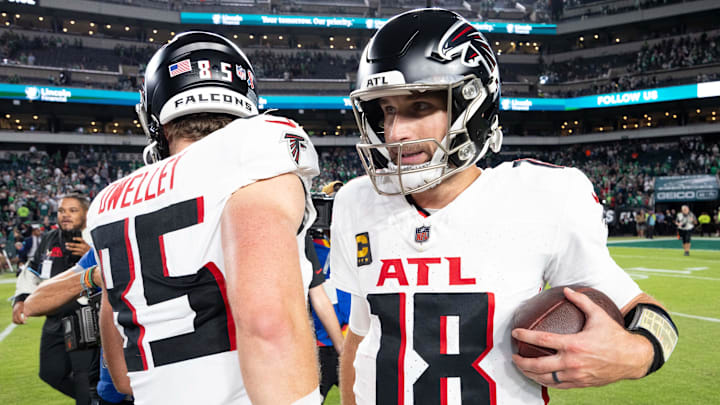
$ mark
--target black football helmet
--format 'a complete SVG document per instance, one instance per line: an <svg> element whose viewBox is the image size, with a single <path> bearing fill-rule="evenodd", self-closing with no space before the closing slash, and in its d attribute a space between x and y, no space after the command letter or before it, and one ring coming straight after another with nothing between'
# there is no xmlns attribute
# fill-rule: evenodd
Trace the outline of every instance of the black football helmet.
<svg viewBox="0 0 720 405"><path fill-rule="evenodd" d="M181 116L202 112L223 113L239 117L257 116L257 84L253 68L245 54L233 43L225 37L214 33L198 31L191 31L179 34L155 53L146 67L144 84L141 90L141 102L135 106L139 120L150 141L143 154L146 162L161 160L169 155L168 143L161 126Z"/></svg>
<svg viewBox="0 0 720 405"><path fill-rule="evenodd" d="M474 164L490 149L497 153L502 143L502 134L498 124L498 108L500 96L500 81L497 60L487 40L464 18L451 11L433 8L413 10L392 18L373 36L362 54L357 76L357 89L350 94L354 112L361 134L361 140L357 147L364 166L377 192L384 195L410 194L434 187L444 179ZM378 102L381 97L427 92L444 91L447 95L448 132L441 142L431 139L386 143L383 125L384 116ZM399 165L391 160L388 147L402 150L403 143L434 142L438 146L432 159L427 163L409 166Z"/></svg>

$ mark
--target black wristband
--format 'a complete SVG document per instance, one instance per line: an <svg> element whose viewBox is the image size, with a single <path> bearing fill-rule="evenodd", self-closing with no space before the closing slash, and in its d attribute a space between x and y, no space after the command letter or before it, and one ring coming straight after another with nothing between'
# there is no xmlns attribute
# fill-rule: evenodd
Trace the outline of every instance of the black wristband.
<svg viewBox="0 0 720 405"><path fill-rule="evenodd" d="M19 294L13 298L13 305L16 303L20 302L24 302L30 294L25 293L23 294Z"/></svg>

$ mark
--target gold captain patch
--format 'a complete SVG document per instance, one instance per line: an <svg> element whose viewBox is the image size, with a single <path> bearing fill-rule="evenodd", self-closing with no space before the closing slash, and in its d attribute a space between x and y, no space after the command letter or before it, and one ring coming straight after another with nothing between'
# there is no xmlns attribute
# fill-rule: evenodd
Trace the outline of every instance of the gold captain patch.
<svg viewBox="0 0 720 405"><path fill-rule="evenodd" d="M356 235L357 251L357 265L359 266L368 265L372 263L372 257L370 245L368 232L364 232Z"/></svg>

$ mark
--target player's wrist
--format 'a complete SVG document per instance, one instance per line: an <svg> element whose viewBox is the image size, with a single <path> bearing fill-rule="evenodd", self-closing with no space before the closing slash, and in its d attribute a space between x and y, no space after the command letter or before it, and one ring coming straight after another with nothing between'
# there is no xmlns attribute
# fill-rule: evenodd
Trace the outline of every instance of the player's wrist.
<svg viewBox="0 0 720 405"><path fill-rule="evenodd" d="M632 360L632 365L627 376L628 379L639 379L646 376L654 363L655 355L655 349L653 343L646 337L640 334L628 331L632 344L627 346L631 348L630 357Z"/></svg>
<svg viewBox="0 0 720 405"><path fill-rule="evenodd" d="M635 306L625 317L626 325L627 330L636 335L645 339L652 345L653 351L653 359L645 374L648 375L660 369L669 358L674 350L679 337L678 331L669 314L662 308L653 304L642 303Z"/></svg>

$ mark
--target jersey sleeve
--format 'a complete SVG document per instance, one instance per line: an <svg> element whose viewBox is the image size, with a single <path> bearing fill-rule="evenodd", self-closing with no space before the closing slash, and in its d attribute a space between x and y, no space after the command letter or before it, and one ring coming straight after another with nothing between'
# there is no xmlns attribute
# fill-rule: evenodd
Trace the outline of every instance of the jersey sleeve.
<svg viewBox="0 0 720 405"><path fill-rule="evenodd" d="M302 182L306 197L305 217L303 222L305 231L314 221L316 213L312 204L310 192L313 177L319 174L318 157L315 149L308 136L299 124L286 118L263 114L252 118L236 120L224 128L211 146L213 151L222 154L217 157L223 159L223 170L218 175L224 177L222 191L228 195L243 187L255 182L290 173L296 174Z"/></svg>
<svg viewBox="0 0 720 405"><path fill-rule="evenodd" d="M351 223L352 215L348 193L349 189L346 185L336 195L333 208L331 227L330 267L332 270L332 278L333 282L337 288L357 296L364 296L360 288L360 282L357 272L357 267L353 260L358 253L353 249L353 243L354 237L352 233Z"/></svg>
<svg viewBox="0 0 720 405"><path fill-rule="evenodd" d="M270 178L287 173L295 173L301 178L309 192L310 180L319 173L317 154L308 136L299 124L286 118L267 115L262 115L247 119L238 119L224 128L220 148L225 150L228 168L242 174L239 178L249 184L253 182Z"/></svg>
<svg viewBox="0 0 720 405"><path fill-rule="evenodd" d="M642 291L623 269L619 267L611 257L607 245L607 227L603 219L603 208L593 191L592 184L583 173L576 169L566 168L568 178L564 188L563 198L559 200L558 223L554 252L546 275L546 281L552 286L579 284L590 286L603 292L611 298L620 309Z"/></svg>

